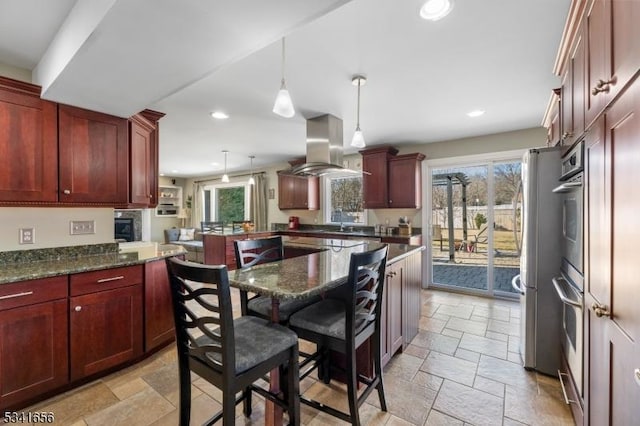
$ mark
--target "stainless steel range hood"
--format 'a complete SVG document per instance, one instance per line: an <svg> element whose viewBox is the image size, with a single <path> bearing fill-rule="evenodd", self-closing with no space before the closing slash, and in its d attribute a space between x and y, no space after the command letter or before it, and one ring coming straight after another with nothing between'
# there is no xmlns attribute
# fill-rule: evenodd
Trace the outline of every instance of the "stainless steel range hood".
<svg viewBox="0 0 640 426"><path fill-rule="evenodd" d="M325 114L314 118L308 119L307 122L306 162L278 173L283 174L301 176L320 176L334 172L361 173L343 167L343 123L341 119L329 114Z"/></svg>

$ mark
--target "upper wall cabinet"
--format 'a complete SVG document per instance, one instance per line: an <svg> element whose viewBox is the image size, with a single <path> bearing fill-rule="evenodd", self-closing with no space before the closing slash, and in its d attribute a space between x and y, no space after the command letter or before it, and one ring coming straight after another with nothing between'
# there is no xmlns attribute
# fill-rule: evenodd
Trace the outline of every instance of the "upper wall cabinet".
<svg viewBox="0 0 640 426"><path fill-rule="evenodd" d="M59 178L60 188L59 201L72 203L123 204L127 202L128 186L128 124L126 119L64 105L59 105Z"/></svg>
<svg viewBox="0 0 640 426"><path fill-rule="evenodd" d="M278 174L278 206L280 210L290 209L319 210L319 177L306 177L292 176L284 174Z"/></svg>
<svg viewBox="0 0 640 426"><path fill-rule="evenodd" d="M374 148L359 151L362 156L363 181L363 203L365 209L384 208L389 207L389 192L388 188L389 182L389 176L388 165L389 159L397 153L397 149L390 146Z"/></svg>
<svg viewBox="0 0 640 426"><path fill-rule="evenodd" d="M57 107L55 103L40 99L40 87L5 78L0 77L0 202L56 202L58 195L58 175L57 150L58 146L57 125Z"/></svg>
<svg viewBox="0 0 640 426"><path fill-rule="evenodd" d="M631 80L640 67L640 2L624 0L590 0L585 12L584 20L587 48L586 65L587 99L585 111L587 125L591 124L603 110L620 92Z"/></svg>
<svg viewBox="0 0 640 426"><path fill-rule="evenodd" d="M157 204L158 170L158 121L164 114L146 109L129 120L109 115L65 105L61 105L40 99L40 87L7 78L0 77L0 205L79 205L129 207L152 207Z"/></svg>
<svg viewBox="0 0 640 426"><path fill-rule="evenodd" d="M129 123L129 202L128 207L155 207L158 203L158 120L165 115L148 109L130 118Z"/></svg>
<svg viewBox="0 0 640 426"><path fill-rule="evenodd" d="M416 153L401 155L396 155L397 151L394 147L387 146L360 151L363 161L363 171L368 172L363 174L363 195L364 207L368 209L377 208L421 208L421 161L425 158L423 154Z"/></svg>
<svg viewBox="0 0 640 426"><path fill-rule="evenodd" d="M388 206L392 208L421 208L421 163L425 156L419 153L411 153L413 154L400 155L390 158L388 163L389 181L389 201Z"/></svg>

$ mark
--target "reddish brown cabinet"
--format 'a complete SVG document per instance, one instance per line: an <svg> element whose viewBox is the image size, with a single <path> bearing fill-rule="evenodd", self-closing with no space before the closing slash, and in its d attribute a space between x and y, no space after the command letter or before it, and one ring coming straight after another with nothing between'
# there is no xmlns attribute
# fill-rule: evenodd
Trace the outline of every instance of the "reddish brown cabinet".
<svg viewBox="0 0 640 426"><path fill-rule="evenodd" d="M144 110L129 119L129 195L127 207L155 207L158 203L158 187L159 121L165 114L150 110Z"/></svg>
<svg viewBox="0 0 640 426"><path fill-rule="evenodd" d="M130 184L129 195L129 204L133 206L139 206L144 207L151 206L154 201L157 197L157 185L154 196L153 177L156 173L156 166L153 161L154 152L156 149L154 146L155 142L153 137L155 128L153 124L140 115L136 115L129 120L129 180Z"/></svg>
<svg viewBox="0 0 640 426"><path fill-rule="evenodd" d="M123 204L127 203L128 185L128 125L126 119L64 105L59 105L59 201L72 203Z"/></svg>
<svg viewBox="0 0 640 426"><path fill-rule="evenodd" d="M19 406L37 396L67 384L69 380L68 369L67 301L68 293L67 276L64 276L0 285L0 410Z"/></svg>
<svg viewBox="0 0 640 426"><path fill-rule="evenodd" d="M585 33L584 21L577 28L577 29L571 44L568 57L564 66L564 71L562 75L561 100L561 110L562 118L560 121L560 144L569 146L579 139L584 132L585 128L585 115L584 111L585 103Z"/></svg>
<svg viewBox="0 0 640 426"><path fill-rule="evenodd" d="M143 340L142 265L75 274L70 276L70 291L69 317L71 381L73 381L96 374L141 356L143 352Z"/></svg>
<svg viewBox="0 0 640 426"><path fill-rule="evenodd" d="M280 210L290 209L319 210L319 177L303 177L284 174L278 174L278 206Z"/></svg>
<svg viewBox="0 0 640 426"><path fill-rule="evenodd" d="M389 207L389 178L388 161L398 152L395 148L388 146L375 148L359 151L362 156L363 182L363 204L365 209L381 208L385 208Z"/></svg>
<svg viewBox="0 0 640 426"><path fill-rule="evenodd" d="M40 99L40 87L6 78L0 76L0 139L0 202L57 202L58 174L57 152L58 146L57 123L57 104Z"/></svg>
<svg viewBox="0 0 640 426"><path fill-rule="evenodd" d="M229 270L236 269L236 262L234 245L234 241L242 239L251 239L266 238L272 236L273 232L253 232L248 234L227 235L211 233L212 234L202 234L204 254L204 264L219 265L225 264Z"/></svg>
<svg viewBox="0 0 640 426"><path fill-rule="evenodd" d="M403 270L401 262L387 265L381 320L381 359L383 365L387 364L391 358L403 345L403 283L402 276Z"/></svg>
<svg viewBox="0 0 640 426"><path fill-rule="evenodd" d="M144 308L145 352L161 346L174 339L174 326L173 309L171 297L171 292L168 273L165 259L146 263L144 269Z"/></svg>
<svg viewBox="0 0 640 426"><path fill-rule="evenodd" d="M636 23L640 22L640 2L625 0L592 0L588 4L585 14L585 26L587 47L586 66L586 105L585 112L587 125L591 124L603 110L605 106L611 102L630 81L640 67L640 26Z"/></svg>
<svg viewBox="0 0 640 426"><path fill-rule="evenodd" d="M623 425L636 423L640 415L640 361L640 312L637 305L638 277L640 273L637 253L627 249L628 242L640 239L640 231L637 225L637 213L640 208L640 186L633 184L640 180L640 143L640 80L635 80L606 111L586 137L586 224L584 305L585 309L585 423L592 425L608 424Z"/></svg>
<svg viewBox="0 0 640 426"><path fill-rule="evenodd" d="M377 208L421 208L421 161L425 158L423 154L417 153L398 155L395 148L388 146L374 148L361 151L363 163L363 206L368 209Z"/></svg>
<svg viewBox="0 0 640 426"><path fill-rule="evenodd" d="M413 208L417 209L421 208L421 187L421 163L425 156L419 153L408 154L395 156L389 159L389 201L388 206L392 208Z"/></svg>

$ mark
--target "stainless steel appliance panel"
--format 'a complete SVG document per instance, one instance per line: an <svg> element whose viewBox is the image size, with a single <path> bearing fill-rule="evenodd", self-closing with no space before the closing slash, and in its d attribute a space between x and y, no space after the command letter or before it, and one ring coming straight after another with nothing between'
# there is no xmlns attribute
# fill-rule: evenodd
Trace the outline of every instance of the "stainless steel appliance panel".
<svg viewBox="0 0 640 426"><path fill-rule="evenodd" d="M560 174L560 160L561 148L531 149L524 155L522 169L523 195L522 221L523 225L523 243L520 264L521 314L522 327L521 340L521 354L525 368L532 369L555 376L560 365L560 330L562 306L556 295L552 280L560 267L561 204L559 198L551 192L557 184Z"/></svg>

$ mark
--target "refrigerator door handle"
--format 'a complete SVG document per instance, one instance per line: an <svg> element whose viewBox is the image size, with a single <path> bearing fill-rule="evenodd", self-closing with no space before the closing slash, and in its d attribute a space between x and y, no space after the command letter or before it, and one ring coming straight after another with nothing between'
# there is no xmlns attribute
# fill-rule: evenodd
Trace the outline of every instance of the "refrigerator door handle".
<svg viewBox="0 0 640 426"><path fill-rule="evenodd" d="M566 294L559 281L567 281L561 277L556 277L552 278L552 282L559 297L561 301L565 304L576 307L582 309L582 302L574 300L569 298Z"/></svg>
<svg viewBox="0 0 640 426"><path fill-rule="evenodd" d="M525 293L522 289L521 286L520 273L512 278L512 286L514 290L515 290L522 295L526 294Z"/></svg>

